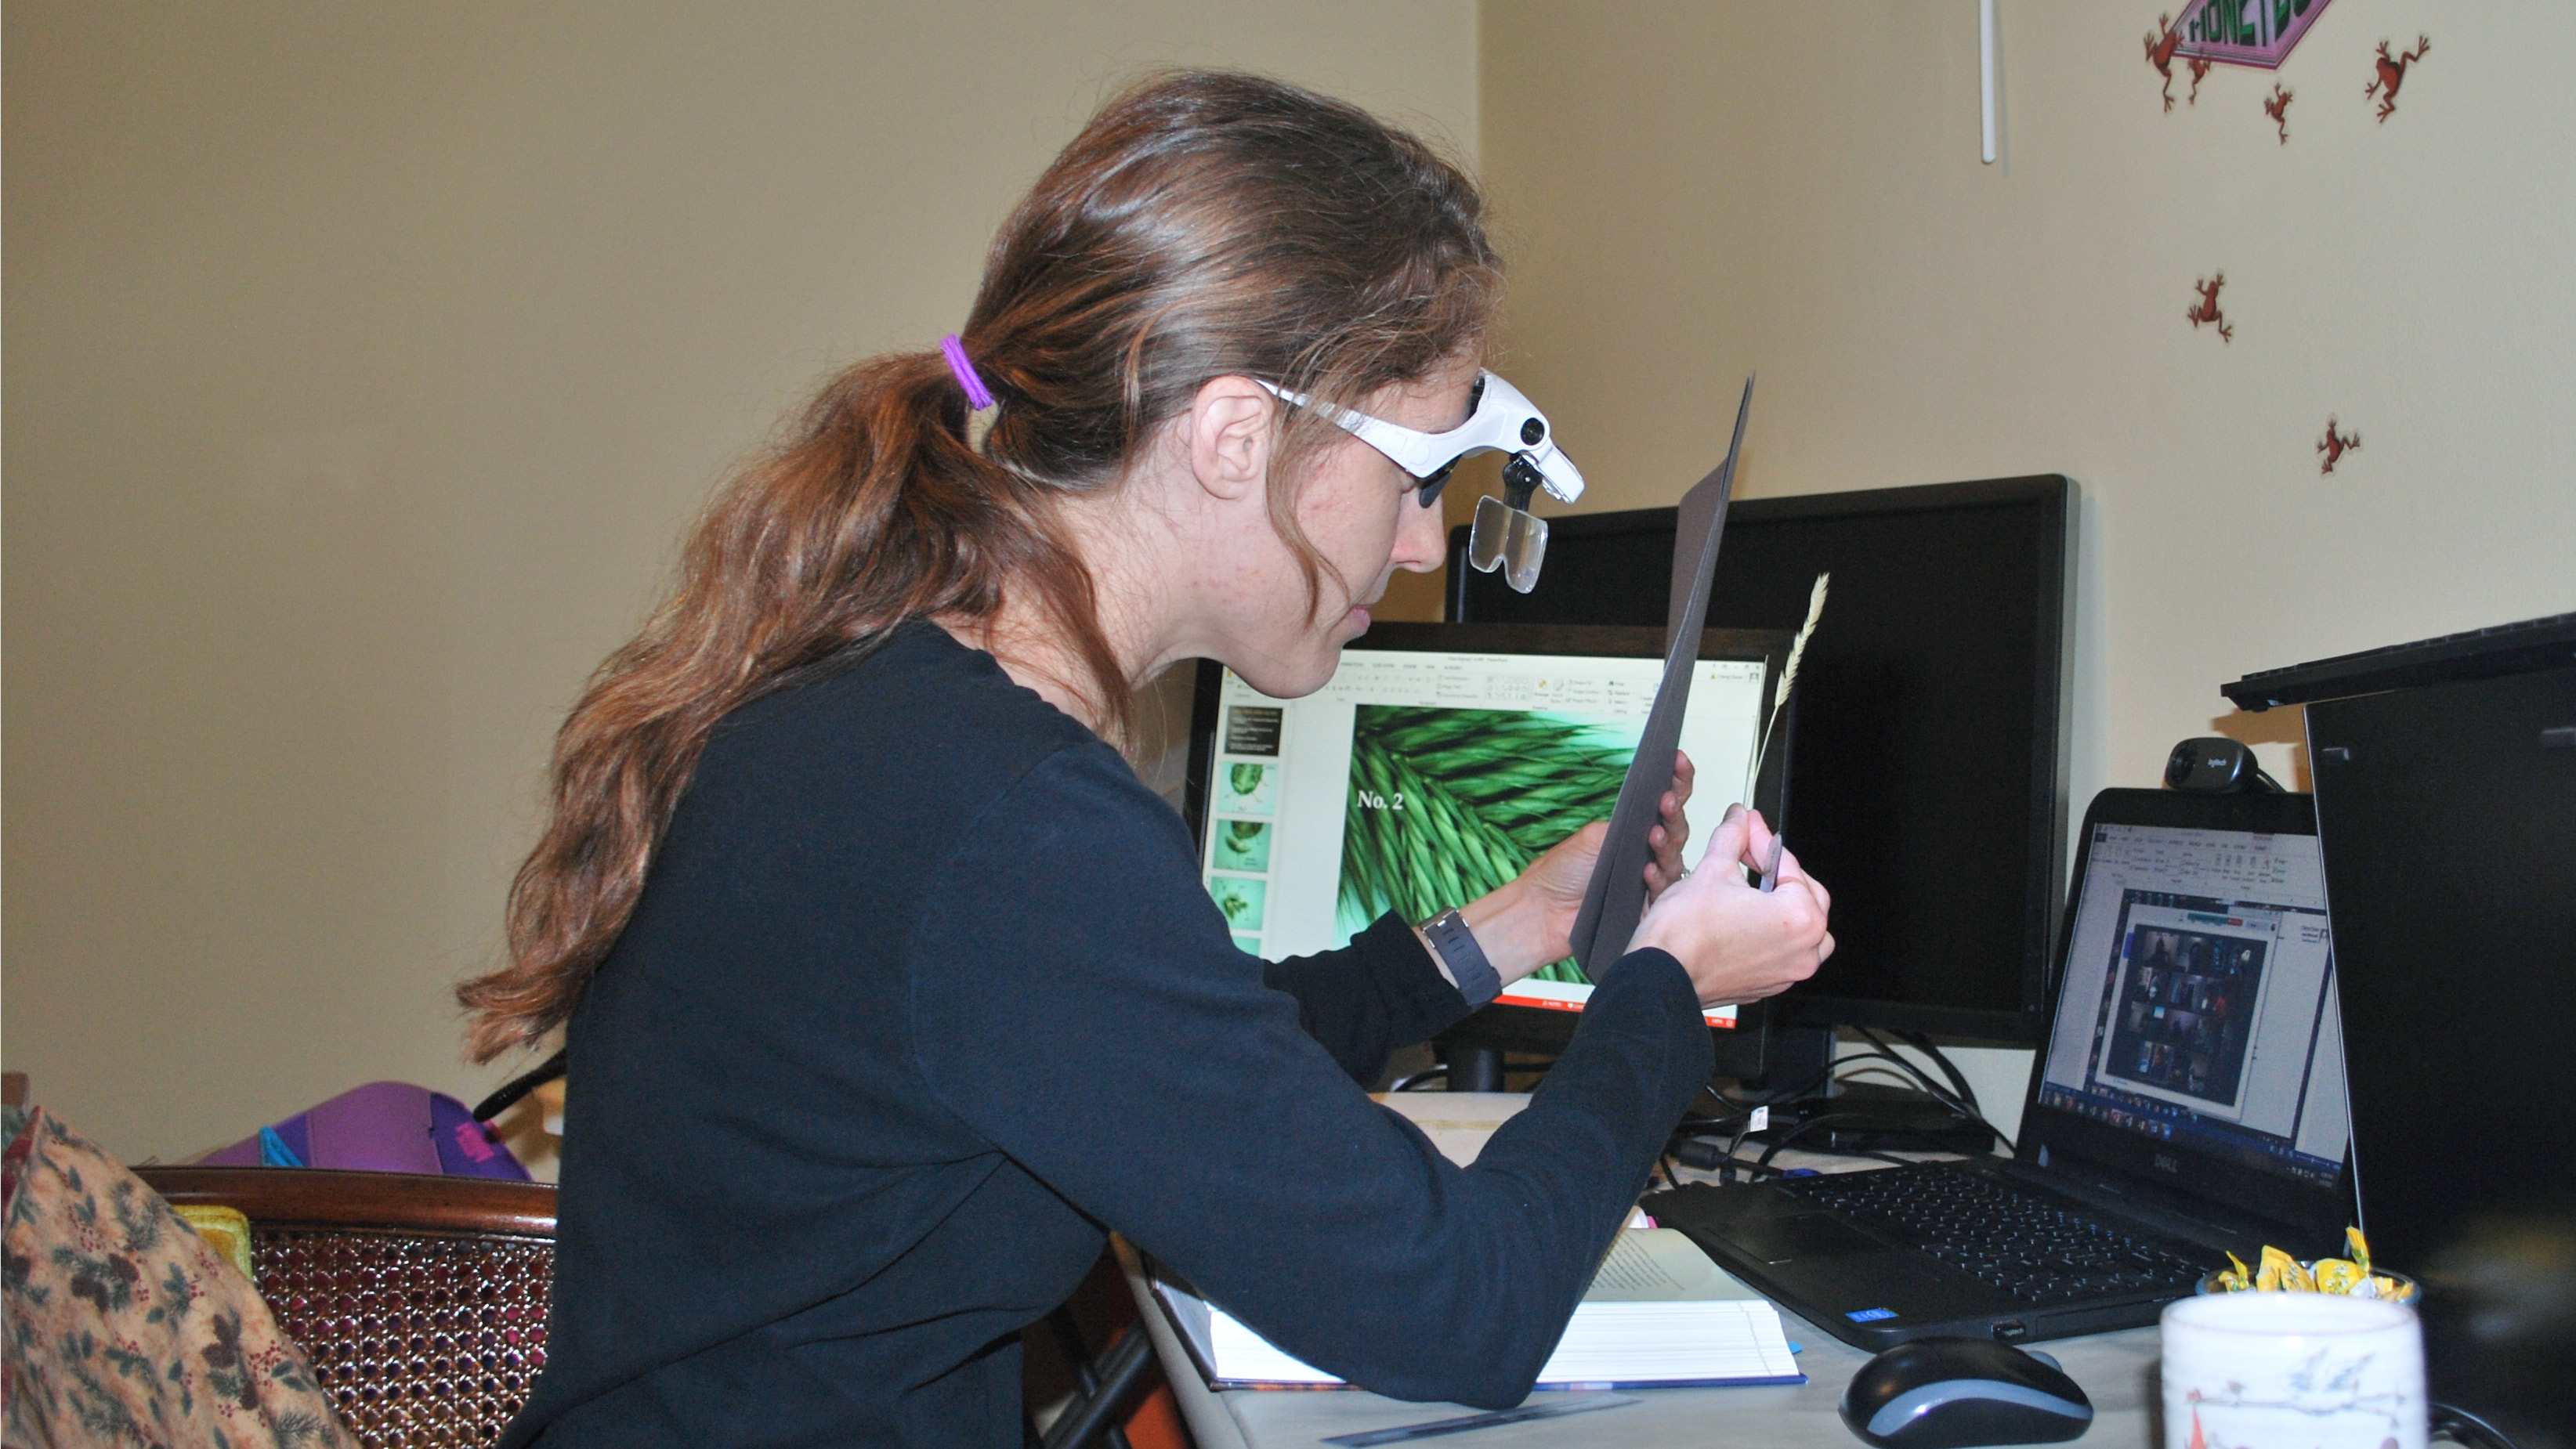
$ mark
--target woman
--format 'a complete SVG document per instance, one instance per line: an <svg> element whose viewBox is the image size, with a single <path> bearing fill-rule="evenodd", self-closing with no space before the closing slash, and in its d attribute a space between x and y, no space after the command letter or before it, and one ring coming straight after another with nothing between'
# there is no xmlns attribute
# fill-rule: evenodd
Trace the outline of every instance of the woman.
<svg viewBox="0 0 2576 1449"><path fill-rule="evenodd" d="M1104 109L1046 172L996 240L955 368L937 352L876 359L832 381L788 444L728 485L692 538L678 590L598 677L558 739L551 824L513 887L510 967L463 987L481 1059L566 1027L570 1089L548 1370L505 1444L1017 1444L1019 1330L1065 1297L1115 1229L1166 1260L1290 1352L1387 1394L1503 1405L1525 1395L1674 1121L1711 1069L1700 1004L1763 997L1812 971L1827 950L1824 894L1784 855L1774 895L1721 867L1665 891L1534 1103L1464 1172L1361 1091L1391 1051L1463 1016L1469 1002L1408 922L1382 919L1342 951L1270 965L1239 953L1199 883L1187 830L1122 761L1137 683L1182 660L1213 657L1280 697L1320 688L1394 570L1437 567L1442 539L1421 485L1334 422L1345 407L1432 434L1464 420L1500 278L1469 182L1421 145L1345 105L1244 75L1178 74ZM1593 827L1462 915L1504 980L1561 956L1601 830ZM1770 836L1740 810L1718 830L1714 859L1750 861ZM1680 800L1671 799L1649 885L1677 873ZM998 409L970 417L967 389L989 387Z"/></svg>

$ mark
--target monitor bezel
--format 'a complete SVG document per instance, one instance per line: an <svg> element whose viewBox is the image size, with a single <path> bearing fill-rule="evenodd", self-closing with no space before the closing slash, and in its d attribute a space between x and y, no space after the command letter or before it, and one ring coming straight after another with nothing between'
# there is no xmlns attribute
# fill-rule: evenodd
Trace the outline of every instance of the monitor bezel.
<svg viewBox="0 0 2576 1449"><path fill-rule="evenodd" d="M2270 792L2217 795L2112 787L2094 797L2077 832L2076 866L2066 893L2050 1002L2051 1034L2042 1040L2032 1062L2015 1153L2022 1161L2073 1158L2138 1180L2229 1203L2266 1220L2290 1225L2309 1241L2331 1240L2347 1219L2353 1192L2349 1139L2343 1166L2333 1186L2303 1182L2246 1167L2242 1162L2180 1143L2150 1138L2041 1104L2041 1097L2077 914L2095 826L2110 825L2238 831L2263 834L2317 836L2313 796Z"/></svg>
<svg viewBox="0 0 2576 1449"><path fill-rule="evenodd" d="M2047 1003L2066 862L2073 672L2068 643L2073 639L2080 490L2065 475L2049 474L1738 500L1729 507L1732 522L1751 523L2002 507L2037 507L2042 515L2033 647L2039 660L2030 703L2037 749L2031 765L2029 815L2025 838L2020 1006L2011 1011L1830 994L1809 983L1793 988L1771 1002L1772 1025L1811 1028L1855 1026L1931 1033L1957 1040L2031 1048L2043 1040L2048 1030ZM1551 548L1621 534L1674 534L1678 510L1667 507L1551 518ZM1445 597L1447 617L1454 620L1470 612L1470 582L1463 561L1469 530L1451 529Z"/></svg>
<svg viewBox="0 0 2576 1449"><path fill-rule="evenodd" d="M1385 620L1345 646L1354 649L1490 653L1546 656L1664 658L1665 630L1653 626L1529 624L1465 624ZM1495 1002L1441 1033L1438 1043L1549 1055L1563 1051L1581 1012ZM1224 665L1202 659L1195 678L1184 807L1195 850L1202 861ZM1705 629L1697 657L1704 660L1763 660L1763 698L1775 692L1794 635L1787 630ZM1741 1007L1735 1028L1710 1028L1722 1075L1747 1076L1761 1072L1769 1003L1753 1003ZM1791 730L1784 714L1774 750L1755 785L1756 802L1776 821L1785 811L1782 799ZM1694 834L1703 838L1712 821L1705 796L1692 816Z"/></svg>

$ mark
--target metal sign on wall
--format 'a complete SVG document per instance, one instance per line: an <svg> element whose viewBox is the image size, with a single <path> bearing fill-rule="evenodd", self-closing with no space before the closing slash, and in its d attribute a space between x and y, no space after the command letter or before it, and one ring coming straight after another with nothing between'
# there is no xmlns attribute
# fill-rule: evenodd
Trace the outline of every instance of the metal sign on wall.
<svg viewBox="0 0 2576 1449"><path fill-rule="evenodd" d="M2177 54L2215 62L2269 69L2277 68L2331 0L2190 0L2172 28L2180 37Z"/></svg>

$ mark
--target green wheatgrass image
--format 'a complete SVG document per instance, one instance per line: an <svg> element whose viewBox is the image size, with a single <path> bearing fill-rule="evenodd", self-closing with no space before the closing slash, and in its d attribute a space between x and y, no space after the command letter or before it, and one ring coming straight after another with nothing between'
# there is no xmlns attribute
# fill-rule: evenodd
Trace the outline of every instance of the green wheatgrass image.
<svg viewBox="0 0 2576 1449"><path fill-rule="evenodd" d="M1247 762L1225 762L1218 769L1218 810L1226 812L1266 815L1272 813L1276 765Z"/></svg>
<svg viewBox="0 0 2576 1449"><path fill-rule="evenodd" d="M1352 935L1389 910L1416 922L1479 897L1512 880L1533 859L1584 825L1610 816L1642 726L1558 713L1361 704L1356 711L1344 846L1336 913L1339 932ZM1570 958L1540 970L1533 979L1586 984L1588 979Z"/></svg>
<svg viewBox="0 0 2576 1449"><path fill-rule="evenodd" d="M1220 820L1214 831L1213 864L1216 868L1261 873L1269 870L1271 827L1267 822L1247 820Z"/></svg>
<svg viewBox="0 0 2576 1449"><path fill-rule="evenodd" d="M1207 884L1210 896L1235 930L1258 931L1262 926L1267 883L1260 880L1235 877L1212 876Z"/></svg>

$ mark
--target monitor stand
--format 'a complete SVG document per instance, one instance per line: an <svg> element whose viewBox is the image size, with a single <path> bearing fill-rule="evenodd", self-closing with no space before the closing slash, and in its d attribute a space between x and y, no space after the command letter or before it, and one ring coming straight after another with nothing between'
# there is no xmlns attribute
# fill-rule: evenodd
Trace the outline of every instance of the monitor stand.
<svg viewBox="0 0 2576 1449"><path fill-rule="evenodd" d="M1504 1092L1505 1054L1500 1048L1460 1044L1448 1046L1445 1056L1445 1089L1452 1092Z"/></svg>
<svg viewBox="0 0 2576 1449"><path fill-rule="evenodd" d="M1503 1092L1508 1072L1542 1072L1547 1062L1567 1048L1579 1018L1576 1013L1538 1008L1497 1005L1475 1014L1436 1037L1431 1044L1444 1069L1444 1089L1455 1092ZM1749 1007L1738 1029L1711 1031L1718 1078L1744 1078L1764 1071L1769 1037L1767 1015ZM1513 1066L1507 1060L1507 1052L1538 1059Z"/></svg>

